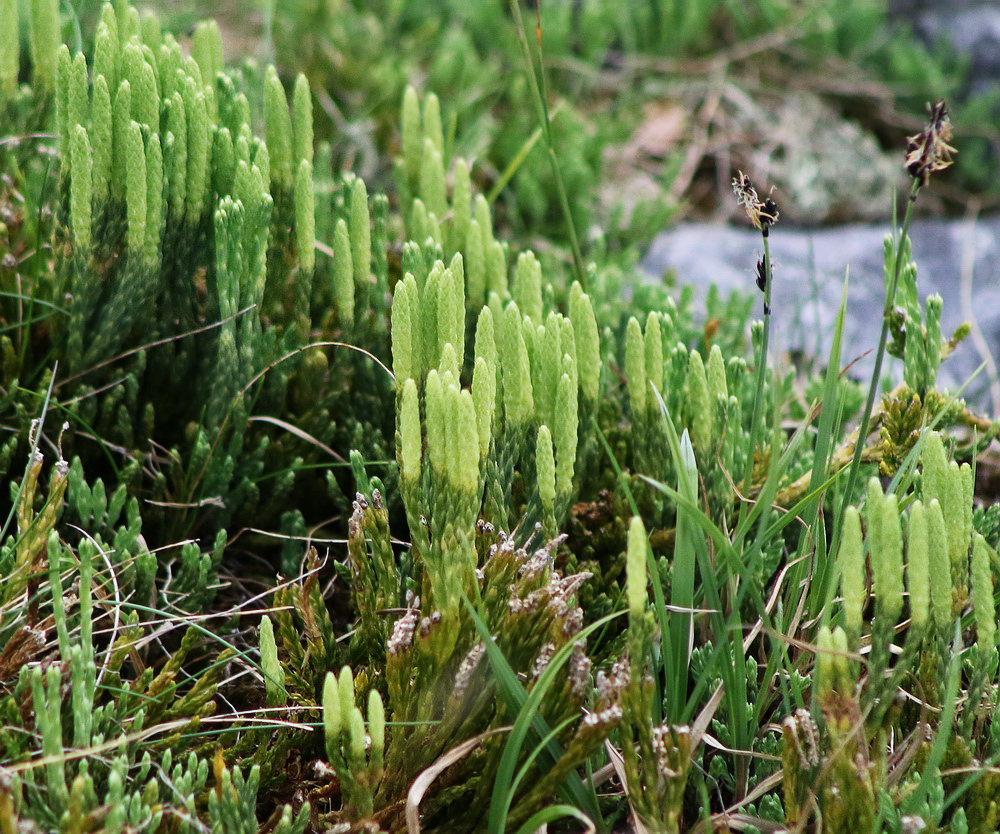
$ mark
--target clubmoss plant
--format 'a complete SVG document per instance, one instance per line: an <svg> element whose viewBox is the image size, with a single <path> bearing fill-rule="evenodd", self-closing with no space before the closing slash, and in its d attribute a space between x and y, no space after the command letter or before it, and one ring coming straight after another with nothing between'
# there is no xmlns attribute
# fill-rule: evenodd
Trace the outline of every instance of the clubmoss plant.
<svg viewBox="0 0 1000 834"><path fill-rule="evenodd" d="M628 644L629 666L616 666L613 674L622 677L624 717L621 730L623 747L625 782L631 807L645 830L667 834L679 831L683 799L693 752L690 727L665 724L657 725L654 716L654 683L647 666L652 662L657 628L653 613L647 609L647 537L640 518L633 518L629 528L627 557L627 592L629 617Z"/></svg>
<svg viewBox="0 0 1000 834"><path fill-rule="evenodd" d="M992 589L986 566L993 555L980 535L973 538L961 521L966 493L956 464L948 468L940 436L930 432L924 439L924 500L910 501L905 541L905 594L904 589L904 540L896 494L884 494L878 479L872 478L867 489L864 542L858 510L848 507L840 552L845 630L822 627L819 634L814 701L823 720L811 730L805 717L788 718L784 735L787 822L800 822L812 802L825 821L844 829L855 820L885 813L884 801L910 809L926 789L921 769L933 766L935 752L954 731L950 744L965 748L974 723L992 710L997 664L995 617ZM886 732L901 731L917 717L901 701L909 678L925 704L954 704L957 686L963 683L969 700L959 711L950 706L928 724L941 736L911 763L884 761ZM967 599L971 601L976 643L969 651L975 659L960 680L952 643L960 629ZM864 610L868 607L864 555L871 557L872 591L875 595L869 635L862 634ZM948 533L941 502L954 502L960 523ZM871 646L857 677L854 651L857 646ZM961 571L956 572L949 555L951 541L959 542ZM940 819L942 806L931 804L923 812L922 819ZM986 809L976 809L976 819L988 824ZM972 790L991 794L994 788L983 785ZM910 616L903 617L904 599ZM905 629L905 640L896 636Z"/></svg>

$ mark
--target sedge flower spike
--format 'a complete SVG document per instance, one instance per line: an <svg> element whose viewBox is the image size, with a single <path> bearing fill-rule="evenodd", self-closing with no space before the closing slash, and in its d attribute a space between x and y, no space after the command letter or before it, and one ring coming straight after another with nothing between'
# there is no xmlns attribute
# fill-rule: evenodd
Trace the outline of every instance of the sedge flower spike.
<svg viewBox="0 0 1000 834"><path fill-rule="evenodd" d="M921 132L907 138L905 165L907 172L923 186L927 186L931 174L943 170L952 164L951 154L957 153L955 148L948 144L952 137L953 133L946 102L942 99L928 105L929 120Z"/></svg>
<svg viewBox="0 0 1000 834"><path fill-rule="evenodd" d="M740 170L732 182L733 191L737 198L738 205L743 206L749 219L756 229L760 229L766 234L766 229L778 222L779 214L778 208L774 200L769 195L761 200L749 177Z"/></svg>

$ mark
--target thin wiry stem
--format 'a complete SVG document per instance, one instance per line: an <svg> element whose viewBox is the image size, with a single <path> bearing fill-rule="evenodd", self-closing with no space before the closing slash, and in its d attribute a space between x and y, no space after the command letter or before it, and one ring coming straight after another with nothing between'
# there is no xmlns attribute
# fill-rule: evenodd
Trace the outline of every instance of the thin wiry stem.
<svg viewBox="0 0 1000 834"><path fill-rule="evenodd" d="M902 252L907 237L916 198L922 186L921 178L915 178L912 184L905 214L897 243L892 277L886 295L880 339L877 351L866 403L859 428L857 441L849 470L848 481L842 497L836 519L842 519L848 503L853 495L859 475L862 456L880 381L882 365L886 351L890 324L890 316L893 309L902 266ZM830 554L836 554L839 544L841 524L837 523L834 527L834 538L830 550Z"/></svg>
<svg viewBox="0 0 1000 834"><path fill-rule="evenodd" d="M519 0L510 0L510 8L515 21L515 29L524 53L527 72L539 117L540 126L546 143L550 163L561 207L567 227L577 280L586 289L586 272L582 254L551 131L551 121L547 103L541 48L541 29L540 16L536 29L538 45L538 68L536 72L519 5Z"/></svg>
<svg viewBox="0 0 1000 834"><path fill-rule="evenodd" d="M779 219L778 207L769 196L761 199L748 176L741 171L733 181L733 189L739 205L743 206L749 218L755 227L761 230L764 252L763 258L758 264L758 285L764 294L764 317L760 355L756 370L757 380L751 424L749 449L745 464L742 482L744 493L749 494L752 483L754 452L757 447L763 403L763 395L765 383L771 314L772 267L769 248L769 228ZM741 506L741 522L745 512L746 504Z"/></svg>
<svg viewBox="0 0 1000 834"><path fill-rule="evenodd" d="M764 315L760 359L758 363L754 405L751 423L751 441L750 450L745 467L743 482L745 492L749 493L751 485L754 457L763 406L763 395L765 383L771 319L771 303L772 268L770 255L768 230L766 225L762 230L764 252L763 261L766 276L764 292Z"/></svg>

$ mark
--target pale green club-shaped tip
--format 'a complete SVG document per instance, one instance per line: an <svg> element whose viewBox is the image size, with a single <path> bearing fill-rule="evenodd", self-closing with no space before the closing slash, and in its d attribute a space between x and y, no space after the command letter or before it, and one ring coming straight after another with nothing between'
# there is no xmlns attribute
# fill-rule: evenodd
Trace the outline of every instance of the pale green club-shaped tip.
<svg viewBox="0 0 1000 834"><path fill-rule="evenodd" d="M866 495L865 510L871 523L874 518L874 514L881 505L884 499L884 495L879 478L873 476L869 480L866 489Z"/></svg>
<svg viewBox="0 0 1000 834"><path fill-rule="evenodd" d="M634 516L630 522L627 544L626 563L626 588L629 611L632 617L641 617L645 611L647 600L647 547L648 543L646 531L641 518Z"/></svg>
<svg viewBox="0 0 1000 834"><path fill-rule="evenodd" d="M209 182L209 157L212 141L208 103L204 94L200 91L184 96L188 133L188 163L186 188L187 194L186 212L190 218L199 218L204 210ZM263 190L262 186L253 196L258 196ZM254 204L248 199L244 201L248 206Z"/></svg>
<svg viewBox="0 0 1000 834"><path fill-rule="evenodd" d="M895 494L884 495L880 506L875 509L871 551L876 592L880 600L884 605L886 613L894 621L888 625L895 626L895 621L902 609L904 589L903 576L903 560L902 533L898 508L898 500Z"/></svg>
<svg viewBox="0 0 1000 834"><path fill-rule="evenodd" d="M578 440L579 419L577 397L577 384L568 373L562 373L557 386L555 408L555 444L558 457L557 472L558 492L567 497L572 491Z"/></svg>
<svg viewBox="0 0 1000 834"><path fill-rule="evenodd" d="M446 342L452 344L460 362L464 358L465 348L465 315L464 278L461 272L456 272L452 267L448 267L441 274L438 288L437 327L438 338L442 351ZM461 269L461 261L456 264Z"/></svg>
<svg viewBox="0 0 1000 834"><path fill-rule="evenodd" d="M944 474L944 486L942 498L942 507L945 513L945 519L949 548L949 553L956 577L965 576L967 569L967 561L971 539L971 500L967 511L965 501L967 492L964 473L956 461L951 461L946 468Z"/></svg>
<svg viewBox="0 0 1000 834"><path fill-rule="evenodd" d="M214 19L201 21L196 25L191 46L191 53L197 62L203 78L207 84L212 84L218 74L222 72L224 67L223 44L221 30L218 24Z"/></svg>
<svg viewBox="0 0 1000 834"><path fill-rule="evenodd" d="M415 240L423 241L429 238L435 242L428 211L425 203L419 198L414 198L406 230L409 237Z"/></svg>
<svg viewBox="0 0 1000 834"><path fill-rule="evenodd" d="M473 220L469 225L466 236L465 251L465 258L467 282L467 296L473 304L481 304L487 294L486 258L478 222Z"/></svg>
<svg viewBox="0 0 1000 834"><path fill-rule="evenodd" d="M475 196L473 203L473 215L480 228L484 250L494 241L493 234L491 209L488 201L484 195L480 193Z"/></svg>
<svg viewBox="0 0 1000 834"><path fill-rule="evenodd" d="M950 562L948 557L946 528L941 505L935 497L927 503L930 602L931 614L935 627L943 630L950 626L952 619L952 595Z"/></svg>
<svg viewBox="0 0 1000 834"><path fill-rule="evenodd" d="M488 454L491 440L493 414L496 406L496 368L488 363L484 357L477 355L473 374L472 389L473 400L476 410L476 416L479 444L480 460L485 460Z"/></svg>
<svg viewBox="0 0 1000 834"><path fill-rule="evenodd" d="M158 135L154 133L149 136L146 146L147 178L147 224L145 242L146 261L154 265L159 256L161 226L163 210L163 163L162 152Z"/></svg>
<svg viewBox="0 0 1000 834"><path fill-rule="evenodd" d="M423 113L423 132L425 137L431 140L436 151L443 157L444 153L444 146L440 102L436 94L432 92L425 97Z"/></svg>
<svg viewBox="0 0 1000 834"><path fill-rule="evenodd" d="M573 373L574 378L578 377L577 345L574 326L572 320L568 317L560 316L559 326L560 334L560 351L571 358L574 370Z"/></svg>
<svg viewBox="0 0 1000 834"><path fill-rule="evenodd" d="M413 86L408 86L404 94L402 105L401 122L402 141L404 162L407 178L411 186L415 185L418 179L420 171L423 142L419 96Z"/></svg>
<svg viewBox="0 0 1000 834"><path fill-rule="evenodd" d="M549 429L546 425L541 425L538 430L536 441L536 466L539 496L543 508L551 510L554 505L556 490L556 479L555 464L552 441Z"/></svg>
<svg viewBox="0 0 1000 834"><path fill-rule="evenodd" d="M324 730L328 752L333 747L334 747L342 729L339 684L337 677L333 672L327 672L324 680L323 695L322 699L324 720Z"/></svg>
<svg viewBox="0 0 1000 834"><path fill-rule="evenodd" d="M996 645L996 614L992 573L990 564L991 551L983 536L977 532L973 537L971 564L971 584L973 608L977 630L977 645L981 651L992 650Z"/></svg>
<svg viewBox="0 0 1000 834"><path fill-rule="evenodd" d="M816 693L821 697L826 697L832 694L835 681L835 673L832 653L834 646L833 635L829 626L823 623L818 630L816 640Z"/></svg>
<svg viewBox="0 0 1000 834"><path fill-rule="evenodd" d="M131 71L126 66L126 72L133 85L132 112L133 118L153 131L159 131L160 103L156 74L153 65L154 59L146 54L142 48L126 51L126 56L132 56L134 65Z"/></svg>
<svg viewBox="0 0 1000 834"><path fill-rule="evenodd" d="M713 423L711 416L714 412L714 398L710 396L708 381L703 359L697 350L692 350L689 354L689 363L687 385L687 404L689 423L694 444L700 454L705 455L711 449L713 441L712 431Z"/></svg>
<svg viewBox="0 0 1000 834"><path fill-rule="evenodd" d="M422 371L421 343L419 339L421 325L421 321L416 311L418 294L415 279L408 273L394 287L391 314L391 326L393 369L397 388L410 378L420 378ZM335 271L338 250L344 252L349 260L349 248L335 249ZM351 296L353 308L353 276L351 273L341 280L351 280L352 284ZM338 241L342 221L338 221ZM347 265L342 264L340 269L347 271ZM346 235L346 224L344 224L344 235Z"/></svg>
<svg viewBox="0 0 1000 834"><path fill-rule="evenodd" d="M418 482L420 476L421 454L422 439L419 412L419 398L415 379L409 378L404 382L400 412L401 456L401 476L405 482L414 483Z"/></svg>
<svg viewBox="0 0 1000 834"><path fill-rule="evenodd" d="M488 290L506 296L508 292L506 246L493 239L485 249L486 263L486 274Z"/></svg>
<svg viewBox="0 0 1000 834"><path fill-rule="evenodd" d="M464 334L464 306L466 290L465 265L465 260L461 252L456 252L452 257L448 265L448 269L452 276L452 290L462 301L461 306L463 309L458 312L461 317L463 334Z"/></svg>
<svg viewBox="0 0 1000 834"><path fill-rule="evenodd" d="M264 88L264 108L266 141L270 155L272 178L279 184L286 188L291 188L292 170L292 132L290 115L284 89L276 70L272 65L266 70Z"/></svg>
<svg viewBox="0 0 1000 834"><path fill-rule="evenodd" d="M504 359L502 364L503 374L503 395L506 418L513 424L523 424L530 420L534 412L534 401L531 376L531 369L528 351L524 338L524 330L519 310L515 302L511 302L504 311L501 327L499 350Z"/></svg>
<svg viewBox="0 0 1000 834"><path fill-rule="evenodd" d="M296 78L294 86L292 112L294 153L295 159L313 162L313 120L311 91L308 80L304 74L299 73Z"/></svg>
<svg viewBox="0 0 1000 834"><path fill-rule="evenodd" d="M973 527L973 521L975 478L971 465L968 463L962 463L959 467L961 486L961 505L963 512L963 519L966 531L971 534Z"/></svg>
<svg viewBox="0 0 1000 834"><path fill-rule="evenodd" d="M647 395L644 340L639 323L635 317L630 317L626 330L626 342L625 359L627 384L633 421L645 412Z"/></svg>
<svg viewBox="0 0 1000 834"><path fill-rule="evenodd" d="M710 393L716 397L721 396L728 399L728 391L725 361L721 349L718 344L713 344L711 348L707 365L707 373Z"/></svg>
<svg viewBox="0 0 1000 834"><path fill-rule="evenodd" d="M355 691L353 674L350 666L345 665L341 670L338 680L338 687L340 702L340 712L341 716L348 716L355 707Z"/></svg>
<svg viewBox="0 0 1000 834"><path fill-rule="evenodd" d="M427 433L427 449L431 460L431 464L435 471L446 471L448 463L446 452L446 442L445 427L447 417L444 392L441 378L436 369L432 369L427 374L425 386L426 419Z"/></svg>
<svg viewBox="0 0 1000 834"><path fill-rule="evenodd" d="M70 184L70 210L75 246L79 254L86 257L89 252L91 242L93 154L86 129L82 125L78 124L73 127L69 154L71 159L72 173Z"/></svg>
<svg viewBox="0 0 1000 834"><path fill-rule="evenodd" d="M159 49L156 64L159 77L161 94L164 100L171 98L179 90L178 86L179 82L178 74L183 72L181 68L183 57L182 49L171 33L167 33L163 43Z"/></svg>
<svg viewBox="0 0 1000 834"><path fill-rule="evenodd" d="M334 234L333 276L334 294L341 323L346 328L352 328L354 321L355 291L353 263L349 230L345 220L341 217L337 222ZM396 347L398 339L401 346L408 345L408 339L404 338L404 333L408 333L410 312L409 301L404 298L404 303L400 303L401 294L400 287L404 282L397 286L392 310L394 370L397 381L404 379L411 374L411 369L405 364L409 357L408 351ZM404 314L407 318L397 333L397 319L402 322ZM397 366L397 357L401 358ZM400 312L396 313L399 305Z"/></svg>
<svg viewBox="0 0 1000 834"><path fill-rule="evenodd" d="M368 281L371 270L371 220L367 188L363 179L358 177L353 180L350 198L350 223L349 227L351 242L352 260L354 271L355 282L359 284Z"/></svg>
<svg viewBox="0 0 1000 834"><path fill-rule="evenodd" d="M373 689L369 692L368 709L368 730L371 742L372 759L381 759L385 743L385 711L382 699L377 690Z"/></svg>
<svg viewBox="0 0 1000 834"><path fill-rule="evenodd" d="M849 648L847 635L843 628L836 626L831 633L832 665L838 690L845 694L852 691L853 685L848 659Z"/></svg>
<svg viewBox="0 0 1000 834"><path fill-rule="evenodd" d="M439 218L444 217L447 213L446 189L443 158L440 152L429 138L425 138L419 178L419 193L429 211Z"/></svg>
<svg viewBox="0 0 1000 834"><path fill-rule="evenodd" d="M941 435L937 432L930 432L926 434L921 455L921 460L923 468L923 490L925 502L935 498L942 500L945 487L945 474L948 463Z"/></svg>
<svg viewBox="0 0 1000 834"><path fill-rule="evenodd" d="M88 85L88 70L86 58L82 53L77 53L74 57L71 65L69 77L69 86L67 92L67 130L72 131L73 127L78 124L87 125L90 107Z"/></svg>
<svg viewBox="0 0 1000 834"><path fill-rule="evenodd" d="M449 475L462 490L468 493L474 493L478 490L479 468L479 439L475 406L470 392L452 387L450 391L451 409L452 441L449 445L452 459L449 465Z"/></svg>
<svg viewBox="0 0 1000 834"><path fill-rule="evenodd" d="M523 314L529 317L537 324L542 322L542 285L541 266L533 252L528 250L519 255L515 269L513 290L512 294Z"/></svg>
<svg viewBox="0 0 1000 834"><path fill-rule="evenodd" d="M451 342L446 342L442 347L439 365L439 371L443 374L450 374L451 378L457 380L460 376L460 365L458 356L454 346Z"/></svg>
<svg viewBox="0 0 1000 834"><path fill-rule="evenodd" d="M147 211L147 177L145 153L140 125L133 120L129 125L125 137L125 187L128 228L127 237L128 247L131 251L138 252L142 251L145 242Z"/></svg>
<svg viewBox="0 0 1000 834"><path fill-rule="evenodd" d="M569 311L574 330L577 362L580 369L579 379L584 398L592 403L596 402L599 392L601 360L600 355L600 339L596 319L589 296L585 293L579 282L574 282L570 291Z"/></svg>
<svg viewBox="0 0 1000 834"><path fill-rule="evenodd" d="M859 635L862 624L862 614L864 606L865 574L864 554L860 516L856 507L850 505L845 512L843 524L843 536L841 542L839 559L841 572L841 585L844 602L845 622L855 641Z"/></svg>
<svg viewBox="0 0 1000 834"><path fill-rule="evenodd" d="M94 198L96 206L102 205L107 196L111 176L113 131L112 107L109 87L106 79L102 74L94 77L91 110L91 131L94 141Z"/></svg>
<svg viewBox="0 0 1000 834"><path fill-rule="evenodd" d="M911 619L914 626L923 627L927 622L930 604L930 563L927 513L922 502L918 500L913 502L910 511L907 535L907 574Z"/></svg>
<svg viewBox="0 0 1000 834"><path fill-rule="evenodd" d="M365 723L360 708L354 707L350 710L348 725L351 763L360 764L364 762L367 743Z"/></svg>
<svg viewBox="0 0 1000 834"><path fill-rule="evenodd" d="M296 248L300 266L305 271L312 272L315 265L315 201L312 165L307 159L299 161L294 194Z"/></svg>
<svg viewBox="0 0 1000 834"><path fill-rule="evenodd" d="M60 44L54 58L55 75L53 81L55 88L56 121L57 131L61 138L65 139L71 126L69 122L69 100L73 60L67 44ZM39 67L35 66L35 77L37 80Z"/></svg>

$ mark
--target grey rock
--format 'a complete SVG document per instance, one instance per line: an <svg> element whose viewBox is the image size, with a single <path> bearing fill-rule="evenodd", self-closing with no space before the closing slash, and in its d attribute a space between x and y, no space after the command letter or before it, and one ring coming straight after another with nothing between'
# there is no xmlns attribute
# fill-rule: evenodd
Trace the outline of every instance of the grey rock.
<svg viewBox="0 0 1000 834"><path fill-rule="evenodd" d="M874 364L873 355L878 344L884 303L883 244L888 226L850 226L820 229L798 229L776 226L770 235L770 250L774 265L772 341L778 351L802 351L823 361L828 353L845 277L850 270L843 353L843 363L859 358L851 373L858 378L867 378ZM948 336L963 321L973 321L981 332L966 340L941 368L938 387L956 390L984 360L992 363L967 389L965 397L977 407L1000 416L996 384L991 392L989 373L995 374L1000 355L1000 217L969 223L931 220L914 222L911 229L914 257L918 267L918 292L921 302L932 292L943 297L942 331ZM713 282L725 292L735 290L755 293L755 264L762 251L761 235L757 230L704 223L680 226L656 237L642 264L648 280L659 280L671 270L679 281L694 284L698 301ZM901 378L901 363L887 358L891 375Z"/></svg>
<svg viewBox="0 0 1000 834"><path fill-rule="evenodd" d="M892 0L889 5L890 20L913 27L914 32L930 47L942 39L951 44L956 52L969 58L969 84L971 93L981 92L1000 81L1000 8L995 0L952 0L946 5L934 0Z"/></svg>

